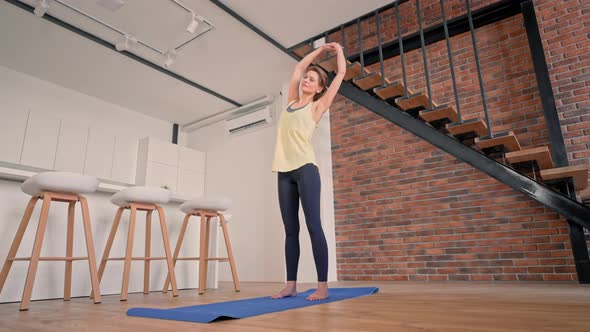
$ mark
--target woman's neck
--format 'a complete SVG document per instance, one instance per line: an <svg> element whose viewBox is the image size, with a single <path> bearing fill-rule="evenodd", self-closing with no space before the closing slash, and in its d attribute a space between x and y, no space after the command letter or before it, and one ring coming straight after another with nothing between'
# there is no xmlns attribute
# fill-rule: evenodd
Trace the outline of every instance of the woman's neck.
<svg viewBox="0 0 590 332"><path fill-rule="evenodd" d="M312 101L314 96L310 94L302 94L300 97L299 102L302 104L307 104Z"/></svg>

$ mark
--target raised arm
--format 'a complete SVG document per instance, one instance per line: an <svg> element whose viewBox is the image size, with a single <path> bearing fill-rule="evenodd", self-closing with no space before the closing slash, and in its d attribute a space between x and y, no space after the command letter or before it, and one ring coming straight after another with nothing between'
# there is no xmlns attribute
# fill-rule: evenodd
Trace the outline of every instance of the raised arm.
<svg viewBox="0 0 590 332"><path fill-rule="evenodd" d="M341 45L337 43L333 42L325 45L328 50L336 52L337 61L337 65L338 69L336 74L325 94L316 102L317 105L316 112L320 112L320 116L328 110L334 99L340 87L346 72L346 60Z"/></svg>
<svg viewBox="0 0 590 332"><path fill-rule="evenodd" d="M326 45L322 45L322 46L316 49L305 56L295 67L290 80L289 87L288 102L294 101L299 99L299 85L301 78L306 70L310 65L316 57L326 50Z"/></svg>

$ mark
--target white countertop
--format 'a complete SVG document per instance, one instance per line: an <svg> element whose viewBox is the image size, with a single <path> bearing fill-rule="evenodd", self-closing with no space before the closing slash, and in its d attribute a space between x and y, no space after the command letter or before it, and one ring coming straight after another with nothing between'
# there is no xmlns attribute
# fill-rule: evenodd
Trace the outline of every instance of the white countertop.
<svg viewBox="0 0 590 332"><path fill-rule="evenodd" d="M29 168L18 165L13 166L6 163L0 163L0 179L3 179L15 181L19 181L23 182L30 177L46 170L36 170L32 168ZM134 186L131 184L117 184L106 181L99 179L99 187L97 191L101 192L110 193L114 193L119 191L127 187ZM188 200L188 198L173 195L171 201L175 203L180 203L184 202Z"/></svg>

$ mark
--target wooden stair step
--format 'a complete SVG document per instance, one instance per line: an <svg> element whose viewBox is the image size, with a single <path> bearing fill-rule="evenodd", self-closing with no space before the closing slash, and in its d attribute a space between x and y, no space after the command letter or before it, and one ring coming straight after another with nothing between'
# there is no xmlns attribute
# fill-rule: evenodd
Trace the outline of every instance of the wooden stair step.
<svg viewBox="0 0 590 332"><path fill-rule="evenodd" d="M373 73L371 73L368 75L364 77L360 77L353 80L353 83L363 90L368 90L376 87L380 85L381 85L382 81L381 74L377 72Z"/></svg>
<svg viewBox="0 0 590 332"><path fill-rule="evenodd" d="M359 77L362 75L361 66L359 62L355 62L348 65L344 79L346 81ZM367 75L369 72L365 67L364 71Z"/></svg>
<svg viewBox="0 0 590 332"><path fill-rule="evenodd" d="M321 54L320 55L312 60L312 64L317 65L319 66L321 62L327 61L334 56L334 54L330 52L326 52Z"/></svg>
<svg viewBox="0 0 590 332"><path fill-rule="evenodd" d="M453 123L458 121L458 114L456 110L451 106L443 105L439 106L432 110L423 110L419 112L420 117L425 121L430 123L443 120L448 122Z"/></svg>
<svg viewBox="0 0 590 332"><path fill-rule="evenodd" d="M530 161L535 161L541 170L553 168L553 163L551 155L548 147L545 146L536 148L526 149L519 151L510 152L506 154L506 160L512 164L522 163Z"/></svg>
<svg viewBox="0 0 590 332"><path fill-rule="evenodd" d="M322 53L312 61L313 64L318 65L323 62L328 61L333 58L335 60L334 63L338 63L336 61L336 53L331 51L327 51Z"/></svg>
<svg viewBox="0 0 590 332"><path fill-rule="evenodd" d="M337 59L335 56L331 56L319 62L319 66L323 67L322 68L328 72L332 72L336 70L337 68Z"/></svg>
<svg viewBox="0 0 590 332"><path fill-rule="evenodd" d="M467 139L471 137L480 137L488 135L488 130L487 126L483 120L479 119L473 119L460 123L455 123L447 124L446 128L448 132L460 140Z"/></svg>
<svg viewBox="0 0 590 332"><path fill-rule="evenodd" d="M398 97L404 95L405 93L405 89L403 85L400 81L397 81L390 83L383 87L378 87L373 90L375 94L381 98L382 100L386 100L394 97Z"/></svg>
<svg viewBox="0 0 590 332"><path fill-rule="evenodd" d="M338 68L336 55L327 58L319 62L319 67L320 66L325 70L328 72L335 72ZM350 64L351 65L350 61L346 60L347 64L347 68Z"/></svg>
<svg viewBox="0 0 590 332"><path fill-rule="evenodd" d="M293 53L301 58L302 58L309 53L314 50L314 49L311 44L306 44L302 46L294 50L293 49Z"/></svg>
<svg viewBox="0 0 590 332"><path fill-rule="evenodd" d="M419 108L430 109L430 100L427 94L422 92L418 92L420 93L415 93L407 97L401 97L396 99L395 102L401 109L406 110L414 109ZM436 108L438 106L434 103L432 103L433 108Z"/></svg>
<svg viewBox="0 0 590 332"><path fill-rule="evenodd" d="M570 166L541 170L540 174L544 181L559 180L569 178L573 178L575 184L576 190L584 189L588 187L588 167L583 165L579 165L575 166Z"/></svg>
<svg viewBox="0 0 590 332"><path fill-rule="evenodd" d="M508 132L503 134L498 134L492 138L484 137L475 138L475 143L477 147L481 149L484 153L489 154L496 152L502 152L500 151L509 152L518 151L522 150L518 140L513 131Z"/></svg>

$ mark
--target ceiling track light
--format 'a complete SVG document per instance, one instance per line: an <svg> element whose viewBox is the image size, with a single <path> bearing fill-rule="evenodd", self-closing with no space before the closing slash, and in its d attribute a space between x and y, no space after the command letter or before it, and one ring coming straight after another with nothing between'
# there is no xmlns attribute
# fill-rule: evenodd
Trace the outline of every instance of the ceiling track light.
<svg viewBox="0 0 590 332"><path fill-rule="evenodd" d="M192 13L192 16L191 21L187 27L186 30L192 34L194 34L196 31L199 25L199 21L202 19L199 16L194 13Z"/></svg>
<svg viewBox="0 0 590 332"><path fill-rule="evenodd" d="M174 62L176 57L176 50L173 49L165 54L166 58L166 59L163 64L164 68L168 69Z"/></svg>
<svg viewBox="0 0 590 332"><path fill-rule="evenodd" d="M49 3L48 0L41 0L35 8L34 10L34 14L39 17L43 17L47 11L49 7Z"/></svg>
<svg viewBox="0 0 590 332"><path fill-rule="evenodd" d="M115 45L116 50L121 52L124 51L129 51L132 43L136 43L137 41L136 39L128 35L125 35L123 40L119 42Z"/></svg>

